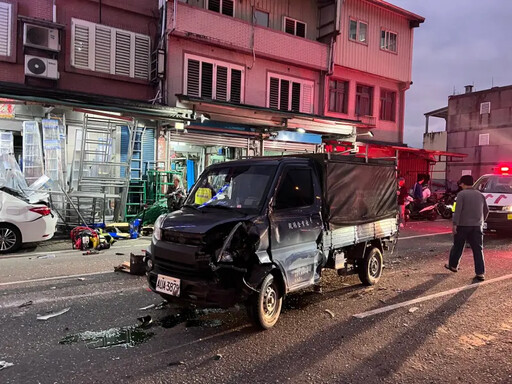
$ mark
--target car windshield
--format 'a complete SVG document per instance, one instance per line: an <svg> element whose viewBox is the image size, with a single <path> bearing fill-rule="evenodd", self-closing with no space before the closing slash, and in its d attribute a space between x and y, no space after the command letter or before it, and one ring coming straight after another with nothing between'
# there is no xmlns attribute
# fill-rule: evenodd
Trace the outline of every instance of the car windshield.
<svg viewBox="0 0 512 384"><path fill-rule="evenodd" d="M478 180L475 184L474 188L482 192L489 193L493 193L512 194L512 175L498 175L494 176L484 176Z"/></svg>
<svg viewBox="0 0 512 384"><path fill-rule="evenodd" d="M217 207L238 210L242 212L256 212L260 210L264 202L272 178L276 170L276 166L258 165L243 165L231 166L226 163L224 167L216 167L203 173L195 185L185 202L185 206L190 206L201 209Z"/></svg>

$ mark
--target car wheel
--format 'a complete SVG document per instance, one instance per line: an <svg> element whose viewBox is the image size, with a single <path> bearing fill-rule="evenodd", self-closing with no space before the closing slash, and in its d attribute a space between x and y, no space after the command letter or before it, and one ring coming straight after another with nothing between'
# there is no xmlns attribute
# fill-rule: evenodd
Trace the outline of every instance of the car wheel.
<svg viewBox="0 0 512 384"><path fill-rule="evenodd" d="M368 249L363 259L360 263L358 267L359 278L361 282L365 285L369 286L374 285L378 282L381 276L383 268L383 257L381 252L377 247L373 247Z"/></svg>
<svg viewBox="0 0 512 384"><path fill-rule="evenodd" d="M250 297L248 303L248 315L255 324L263 329L268 329L274 326L279 318L282 307L282 301L283 299L276 281L273 275L269 274L265 278L262 283L259 292Z"/></svg>
<svg viewBox="0 0 512 384"><path fill-rule="evenodd" d="M18 251L17 250L21 247L22 243L22 237L21 233L17 227L11 224L5 223L0 223L0 254Z"/></svg>

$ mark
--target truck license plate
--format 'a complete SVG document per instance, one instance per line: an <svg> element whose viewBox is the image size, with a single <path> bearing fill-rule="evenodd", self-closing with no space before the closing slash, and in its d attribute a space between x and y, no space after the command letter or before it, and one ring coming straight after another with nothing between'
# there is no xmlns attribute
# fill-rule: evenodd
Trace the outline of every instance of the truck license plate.
<svg viewBox="0 0 512 384"><path fill-rule="evenodd" d="M180 296L180 279L162 275L158 275L157 280L156 287L156 291L174 296Z"/></svg>

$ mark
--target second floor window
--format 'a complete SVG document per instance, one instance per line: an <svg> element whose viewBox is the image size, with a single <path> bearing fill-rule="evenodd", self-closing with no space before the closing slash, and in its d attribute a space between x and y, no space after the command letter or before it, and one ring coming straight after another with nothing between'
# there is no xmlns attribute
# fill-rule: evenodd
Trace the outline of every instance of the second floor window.
<svg viewBox="0 0 512 384"><path fill-rule="evenodd" d="M12 6L8 3L0 2L0 56L10 56L11 52L11 12Z"/></svg>
<svg viewBox="0 0 512 384"><path fill-rule="evenodd" d="M329 82L329 111L334 112L342 113L346 114L348 109L348 93L349 81L331 80Z"/></svg>
<svg viewBox="0 0 512 384"><path fill-rule="evenodd" d="M372 109L373 101L373 87L358 84L356 87L356 116L373 116L373 107Z"/></svg>
<svg viewBox="0 0 512 384"><path fill-rule="evenodd" d="M393 52L397 53L397 35L396 33L385 30L381 30L381 37L380 48L387 51Z"/></svg>
<svg viewBox="0 0 512 384"><path fill-rule="evenodd" d="M396 97L396 93L392 91L384 90L386 89L381 89L380 102L380 110L379 119L389 121L395 121Z"/></svg>
<svg viewBox="0 0 512 384"><path fill-rule="evenodd" d="M221 13L221 14L234 17L234 1L232 0L207 0L207 9L216 12Z"/></svg>
<svg viewBox="0 0 512 384"><path fill-rule="evenodd" d="M306 113L313 113L313 91L314 83L311 81L305 80L274 74L270 74L268 80L268 96L267 107L287 111Z"/></svg>
<svg viewBox="0 0 512 384"><path fill-rule="evenodd" d="M305 38L306 36L306 25L305 23L291 18L285 17L284 20L284 30L286 33Z"/></svg>
<svg viewBox="0 0 512 384"><path fill-rule="evenodd" d="M186 95L235 103L241 103L243 100L243 78L244 74L243 67L229 63L214 60L190 55L186 55L186 59L185 86L185 91Z"/></svg>
<svg viewBox="0 0 512 384"><path fill-rule="evenodd" d="M258 10L254 10L253 19L253 23L257 25L265 27L269 27L269 13L267 12L262 11Z"/></svg>
<svg viewBox="0 0 512 384"><path fill-rule="evenodd" d="M71 64L77 68L147 80L149 79L150 56L150 40L149 36L139 34L77 19L72 19Z"/></svg>
<svg viewBox="0 0 512 384"><path fill-rule="evenodd" d="M367 36L368 24L365 22L353 19L349 19L349 38L350 40L366 44L367 42Z"/></svg>

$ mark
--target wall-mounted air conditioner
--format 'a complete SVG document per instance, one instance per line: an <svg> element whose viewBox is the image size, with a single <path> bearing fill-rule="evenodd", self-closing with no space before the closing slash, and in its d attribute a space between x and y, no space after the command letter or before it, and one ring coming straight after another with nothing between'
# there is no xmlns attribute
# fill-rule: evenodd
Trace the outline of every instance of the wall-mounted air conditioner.
<svg viewBox="0 0 512 384"><path fill-rule="evenodd" d="M41 26L29 24L24 24L23 44L26 46L53 51L60 51L59 36L59 30Z"/></svg>
<svg viewBox="0 0 512 384"><path fill-rule="evenodd" d="M25 75L28 76L38 77L50 79L59 79L58 64L57 60L56 60L28 55L25 55Z"/></svg>

